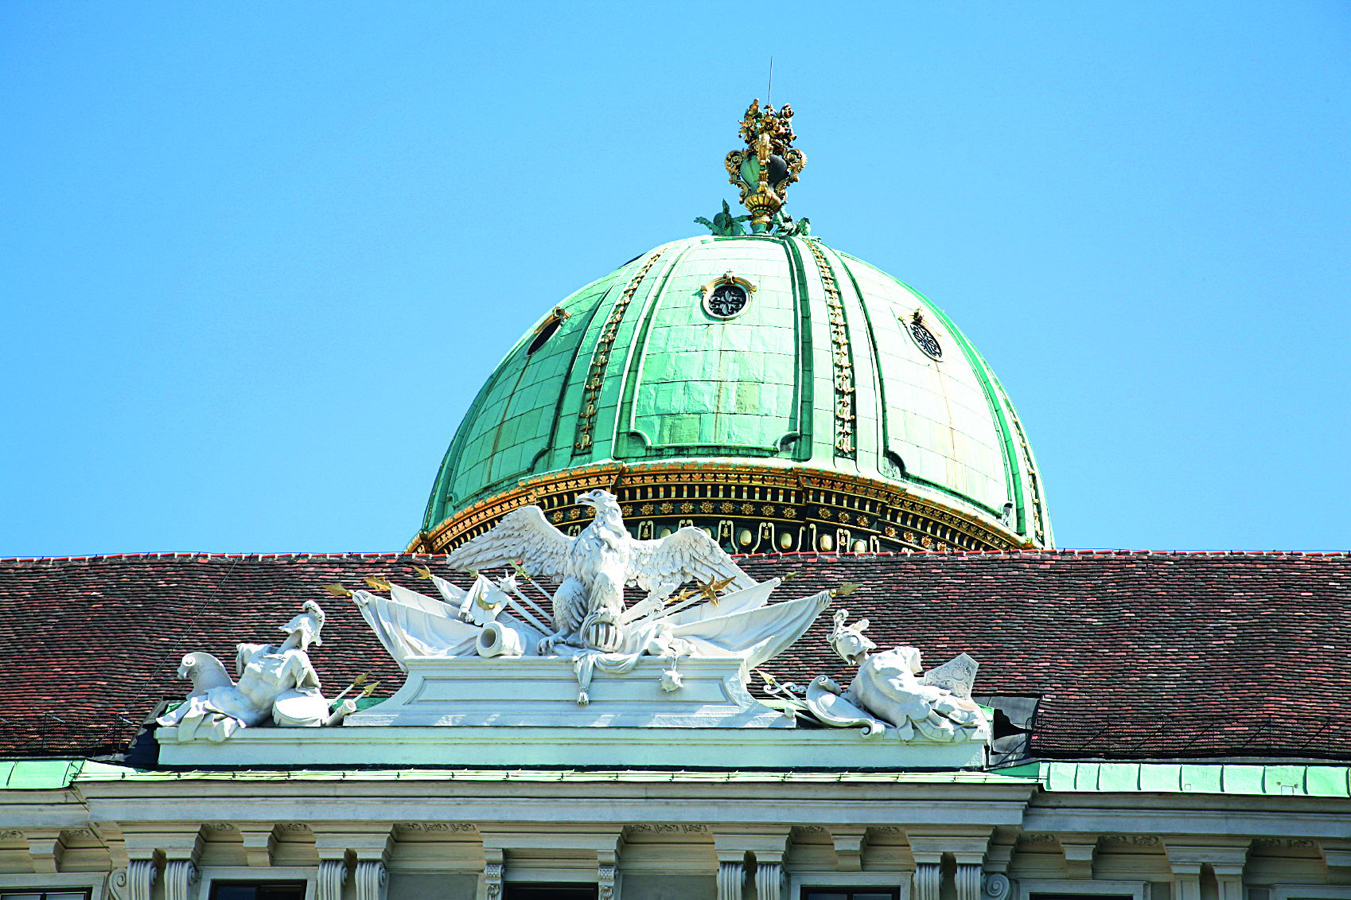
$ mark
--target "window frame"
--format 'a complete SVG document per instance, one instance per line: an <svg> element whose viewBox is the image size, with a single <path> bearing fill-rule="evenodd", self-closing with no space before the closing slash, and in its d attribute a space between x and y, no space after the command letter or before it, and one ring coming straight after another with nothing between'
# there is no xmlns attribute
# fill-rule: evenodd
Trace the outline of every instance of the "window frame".
<svg viewBox="0 0 1351 900"><path fill-rule="evenodd" d="M1032 879L1017 881L1017 900L1032 900L1032 894L1057 895L1080 895L1085 894L1106 895L1120 897L1127 894L1133 900L1150 900L1150 892L1149 883L1144 881L1117 881Z"/></svg>
<svg viewBox="0 0 1351 900"><path fill-rule="evenodd" d="M108 900L107 883L107 873L19 873L0 875L0 892L15 891L37 892L66 891L87 891L90 900Z"/></svg>
<svg viewBox="0 0 1351 900"><path fill-rule="evenodd" d="M792 900L805 900L804 891L840 889L851 891L872 888L884 890L896 890L898 900L910 900L913 873L909 871L881 872L823 872L791 874L789 878L788 897Z"/></svg>
<svg viewBox="0 0 1351 900"><path fill-rule="evenodd" d="M303 900L316 900L318 866L284 866L270 867L263 871L259 867L237 866L210 866L201 868L199 880L194 887L193 896L198 900L212 900L212 886L218 882L248 883L277 882L294 882L305 884Z"/></svg>

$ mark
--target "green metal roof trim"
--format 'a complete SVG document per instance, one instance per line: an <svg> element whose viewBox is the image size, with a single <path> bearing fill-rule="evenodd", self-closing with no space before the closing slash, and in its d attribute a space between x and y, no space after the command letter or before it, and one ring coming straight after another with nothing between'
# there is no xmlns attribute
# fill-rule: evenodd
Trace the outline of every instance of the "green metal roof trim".
<svg viewBox="0 0 1351 900"><path fill-rule="evenodd" d="M1322 765L1260 764L1119 763L1107 762L1040 762L999 769L999 774L1037 779L1045 790L1056 792L1132 793L1137 792L1230 794L1329 797L1351 797L1351 767Z"/></svg>
<svg viewBox="0 0 1351 900"><path fill-rule="evenodd" d="M76 777L75 782L132 781L138 782L171 781L439 781L573 783L697 783L888 784L904 783L961 784L1029 784L1035 779L990 772L868 772L726 771L599 770L471 769L239 770L152 771L103 766L96 770L87 770Z"/></svg>
<svg viewBox="0 0 1351 900"><path fill-rule="evenodd" d="M0 789L13 790L48 790L65 788L81 775L107 775L135 771L117 766L81 759L15 759L0 761Z"/></svg>
<svg viewBox="0 0 1351 900"><path fill-rule="evenodd" d="M1037 541L1027 511L1035 502L1026 469L1033 464L1012 424L1017 417L985 361L945 314L920 294L867 263L805 238L750 235L741 237L695 237L660 246L576 292L559 305L568 316L534 353L528 352L545 317L524 334L489 377L457 430L435 480L422 527L429 531L460 510L535 476L600 463L642 464L668 460L774 460L886 481L963 505L994 524L1006 503L1014 503L1017 533ZM840 453L835 444L836 396L830 307L812 246L819 250L836 279L853 377L854 454ZM732 318L716 319L702 307L703 286L729 272L756 286L746 307ZM916 310L944 349L938 362L923 353L907 330ZM1052 540L1044 505L1035 521L1045 522L1044 545Z"/></svg>

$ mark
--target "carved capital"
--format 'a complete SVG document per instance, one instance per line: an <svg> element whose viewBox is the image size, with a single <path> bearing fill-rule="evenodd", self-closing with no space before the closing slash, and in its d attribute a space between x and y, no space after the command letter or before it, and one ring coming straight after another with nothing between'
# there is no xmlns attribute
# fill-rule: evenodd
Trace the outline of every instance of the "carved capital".
<svg viewBox="0 0 1351 900"><path fill-rule="evenodd" d="M1011 893L1012 885L1007 875L1002 872L990 872L983 875L981 890L982 896L988 900L1007 900Z"/></svg>
<svg viewBox="0 0 1351 900"><path fill-rule="evenodd" d="M741 900L745 878L745 867L744 862L734 861L720 861L717 873L717 884L718 900Z"/></svg>
<svg viewBox="0 0 1351 900"><path fill-rule="evenodd" d="M158 876L158 869L153 859L132 859L126 867L115 870L111 875L109 881L110 892L116 900L151 900L153 886Z"/></svg>
<svg viewBox="0 0 1351 900"><path fill-rule="evenodd" d="M190 859L174 859L166 862L164 876L164 900L190 900L192 886L196 884L199 874L196 866Z"/></svg>
<svg viewBox="0 0 1351 900"><path fill-rule="evenodd" d="M348 867L344 859L321 859L318 867L316 891L316 900L341 900L343 885L347 879L348 873Z"/></svg>
<svg viewBox="0 0 1351 900"><path fill-rule="evenodd" d="M355 866L354 883L356 900L383 900L387 883L387 871L383 862L379 860L359 860Z"/></svg>
<svg viewBox="0 0 1351 900"><path fill-rule="evenodd" d="M598 893L598 900L619 900L620 888L620 878L617 865L609 862L603 862L598 865L597 875Z"/></svg>
<svg viewBox="0 0 1351 900"><path fill-rule="evenodd" d="M785 893L785 877L781 863L773 862L757 863L755 879L758 900L781 900Z"/></svg>
<svg viewBox="0 0 1351 900"><path fill-rule="evenodd" d="M489 861L485 865L482 877L486 900L499 900L502 894L502 885L504 865L502 861Z"/></svg>
<svg viewBox="0 0 1351 900"><path fill-rule="evenodd" d="M981 900L982 874L980 865L968 863L957 863L954 879L957 900Z"/></svg>
<svg viewBox="0 0 1351 900"><path fill-rule="evenodd" d="M917 864L913 877L913 900L939 900L941 885L941 865L936 862L923 862Z"/></svg>

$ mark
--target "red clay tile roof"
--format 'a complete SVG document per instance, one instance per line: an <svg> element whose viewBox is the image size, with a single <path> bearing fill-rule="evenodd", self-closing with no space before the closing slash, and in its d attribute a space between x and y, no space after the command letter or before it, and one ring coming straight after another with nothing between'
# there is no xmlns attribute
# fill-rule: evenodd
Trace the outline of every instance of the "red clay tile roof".
<svg viewBox="0 0 1351 900"><path fill-rule="evenodd" d="M848 582L863 583L857 593L835 604L873 621L868 634L883 648L903 642L920 647L929 666L965 650L981 661L977 693L1042 695L1030 753L1049 758L1351 757L1351 715L1345 711L1351 674L1351 557L1345 554L1104 552L1057 551L1024 553L857 555L794 554L746 557L743 565L758 579L795 571L800 575L778 590L783 599ZM402 678L352 604L324 591L326 582L358 586L365 575L383 575L416 589L411 566L424 563L444 572L440 558L395 554L295 556L154 555L0 561L0 753L11 755L97 755L122 751L156 703L185 695L174 673L182 653L202 649L229 660L236 642L273 638L305 599L318 599L328 614L323 644L311 654L330 694L365 670L382 680L381 696ZM826 614L793 650L766 667L782 680L808 681L815 674L848 675L824 642L830 617Z"/></svg>

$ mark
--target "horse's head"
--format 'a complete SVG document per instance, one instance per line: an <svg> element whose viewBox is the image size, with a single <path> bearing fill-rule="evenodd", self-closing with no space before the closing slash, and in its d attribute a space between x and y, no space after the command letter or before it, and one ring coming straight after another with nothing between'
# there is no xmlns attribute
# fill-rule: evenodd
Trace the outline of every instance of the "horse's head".
<svg viewBox="0 0 1351 900"><path fill-rule="evenodd" d="M178 670L178 677L192 681L194 694L203 692L215 687L232 685L233 683L222 663L213 655L203 652L192 652L183 656Z"/></svg>

